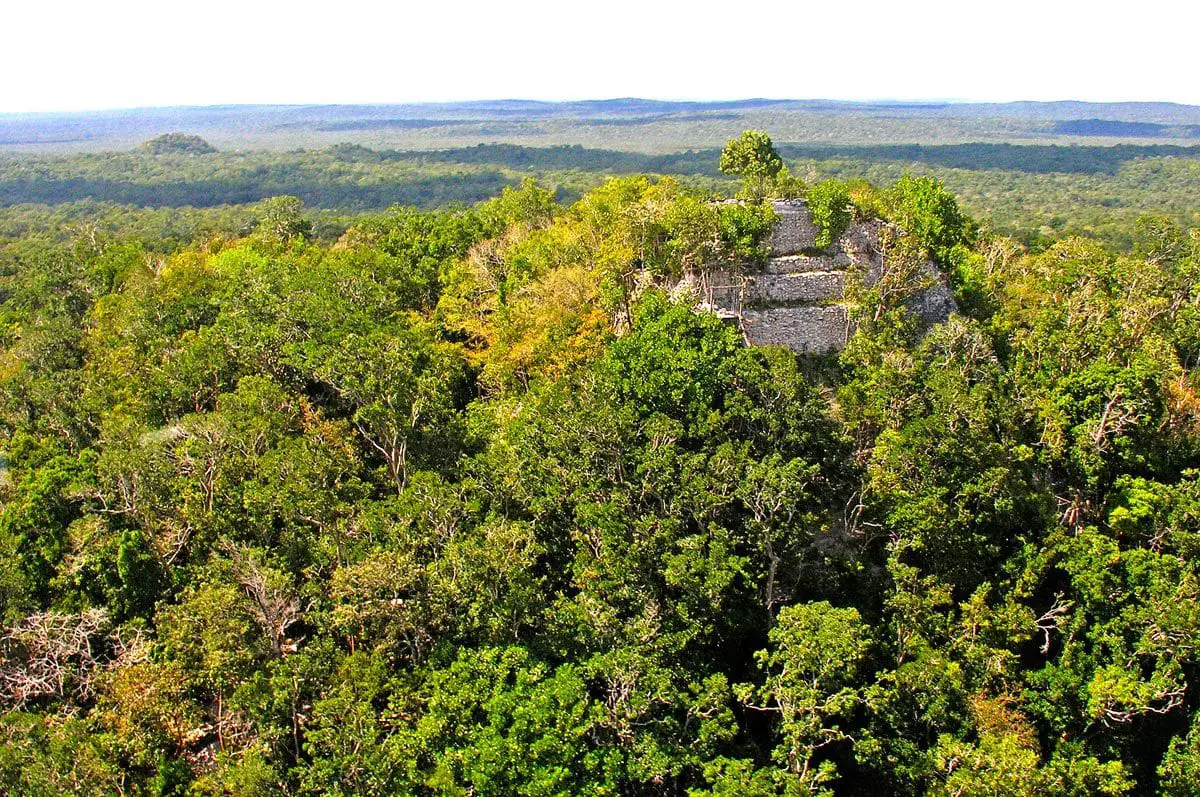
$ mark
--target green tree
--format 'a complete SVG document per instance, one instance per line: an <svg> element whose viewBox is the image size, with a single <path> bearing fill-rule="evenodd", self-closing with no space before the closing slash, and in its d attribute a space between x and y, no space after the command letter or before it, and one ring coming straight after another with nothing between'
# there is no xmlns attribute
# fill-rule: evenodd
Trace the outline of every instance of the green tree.
<svg viewBox="0 0 1200 797"><path fill-rule="evenodd" d="M906 174L887 192L890 219L928 248L932 257L940 263L949 265L953 247L972 243L976 233L974 225L968 217L960 211L956 199L939 181L931 177L916 177Z"/></svg>
<svg viewBox="0 0 1200 797"><path fill-rule="evenodd" d="M740 687L740 696L757 709L777 713L777 730L780 740L772 755L776 763L792 776L803 794L832 794L825 787L836 775L836 767L828 757L831 746L851 742L851 736L837 723L849 716L861 699L855 687L859 667L863 664L868 648L868 631L857 610L835 608L825 602L792 605L782 610L770 632L771 649L760 651L755 658L767 677L762 685Z"/></svg>
<svg viewBox="0 0 1200 797"><path fill-rule="evenodd" d="M783 162L769 135L762 130L746 130L737 138L728 140L720 155L719 168L722 173L742 176L746 192L752 199L760 199L765 195L768 186L780 173L783 168Z"/></svg>
<svg viewBox="0 0 1200 797"><path fill-rule="evenodd" d="M85 721L74 718L60 718L13 712L0 715L0 778L9 792L38 797L51 797L64 794L97 796L118 793L124 788L121 770L101 736L90 732Z"/></svg>
<svg viewBox="0 0 1200 797"><path fill-rule="evenodd" d="M258 205L258 232L265 240L280 244L287 244L310 233L312 228L311 222L304 218L304 204L299 198L292 196L277 196L261 201Z"/></svg>
<svg viewBox="0 0 1200 797"><path fill-rule="evenodd" d="M808 206L818 233L814 240L816 246L822 248L830 246L839 239L846 230L852 218L852 206L850 196L844 183L833 179L820 182L810 188L807 195Z"/></svg>

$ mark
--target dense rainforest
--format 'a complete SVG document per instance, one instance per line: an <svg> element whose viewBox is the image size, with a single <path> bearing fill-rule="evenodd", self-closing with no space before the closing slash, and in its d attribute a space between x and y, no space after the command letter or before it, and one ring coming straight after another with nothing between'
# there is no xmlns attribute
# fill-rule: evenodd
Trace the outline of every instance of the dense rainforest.
<svg viewBox="0 0 1200 797"><path fill-rule="evenodd" d="M720 166L747 179L747 201L720 204L705 187L660 177L615 176L568 203L530 180L471 206L334 216L287 196L215 212L70 206L25 210L0 226L0 611L0 781L14 795L339 795L1193 795L1200 780L1200 233L1169 215L1139 217L1123 250L1071 235L1030 247L977 225L936 179L909 175L880 188L861 180L800 181L760 152L728 151ZM761 195L806 195L827 241L854 218L893 223L895 274L848 292L855 329L840 354L816 358L745 344L741 331L672 286L687 272L757 268L774 215ZM908 311L904 264L931 257L949 278L961 312L926 329Z"/></svg>
<svg viewBox="0 0 1200 797"><path fill-rule="evenodd" d="M645 174L673 176L693 187L732 193L737 187L717 170L719 149L689 149L663 155L568 145L531 146L497 143L433 150L381 149L343 142L322 148L279 151L217 151L201 137L167 133L128 151L35 156L0 153L0 228L73 205L84 214L97 202L120 209L122 215L136 215L143 207L219 217L231 208L280 195L297 196L310 207L348 214L384 211L394 203L434 210L454 204L474 205L529 177L554 190L558 202L571 203L612 177ZM1200 146L1153 144L1096 146L995 143L818 145L780 144L777 149L794 173L812 184L831 177L891 184L905 174L935 177L949 188L968 212L992 229L1037 251L1071 235L1090 236L1121 252L1132 249L1136 220L1147 213L1162 215L1188 227L1200 202Z"/></svg>

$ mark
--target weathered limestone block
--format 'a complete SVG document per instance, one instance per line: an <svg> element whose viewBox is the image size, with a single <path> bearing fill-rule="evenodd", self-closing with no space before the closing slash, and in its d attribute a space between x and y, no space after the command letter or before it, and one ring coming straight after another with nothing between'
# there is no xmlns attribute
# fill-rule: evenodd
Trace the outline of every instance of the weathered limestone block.
<svg viewBox="0 0 1200 797"><path fill-rule="evenodd" d="M941 276L932 266L928 266L929 276L933 277L934 281L931 287L911 299L907 304L908 308L926 325L931 325L945 321L953 313L957 311L957 307L950 289Z"/></svg>
<svg viewBox="0 0 1200 797"><path fill-rule="evenodd" d="M828 354L840 350L845 344L849 333L847 310L841 305L782 307L741 311L740 323L748 341L755 345L778 345L785 346L801 354Z"/></svg>
<svg viewBox="0 0 1200 797"><path fill-rule="evenodd" d="M709 282L709 295L704 298L715 305L728 308L791 305L803 303L822 303L841 299L845 291L845 271L817 271L777 274L767 273L736 275L717 273L711 275Z"/></svg>
<svg viewBox="0 0 1200 797"><path fill-rule="evenodd" d="M821 271L842 271L853 264L848 255L842 250L830 255L789 255L770 258L763 266L761 271L765 273L780 274Z"/></svg>
<svg viewBox="0 0 1200 797"><path fill-rule="evenodd" d="M768 240L769 249L773 256L796 254L815 248L815 239L818 233L807 205L803 200L777 200L772 203L775 212L780 218Z"/></svg>
<svg viewBox="0 0 1200 797"><path fill-rule="evenodd" d="M863 222L855 223L849 226L838 241L838 247L854 262L861 262L882 259L883 253L880 242L882 231L889 225L876 219Z"/></svg>
<svg viewBox="0 0 1200 797"><path fill-rule="evenodd" d="M750 278L748 287L743 296L743 304L749 306L835 301L843 297L845 290L845 271L814 271L785 274L759 274Z"/></svg>

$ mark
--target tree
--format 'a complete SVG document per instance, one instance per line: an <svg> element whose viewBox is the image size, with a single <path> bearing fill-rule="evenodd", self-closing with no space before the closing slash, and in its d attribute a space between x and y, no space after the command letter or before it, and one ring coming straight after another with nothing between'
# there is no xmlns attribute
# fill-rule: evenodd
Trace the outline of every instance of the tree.
<svg viewBox="0 0 1200 797"><path fill-rule="evenodd" d="M391 748L404 754L396 764L410 782L425 782L438 793L571 795L578 794L614 795L629 792L620 787L621 755L610 746L614 740L603 728L605 712L577 666L568 664L555 669L533 659L523 648L513 647L465 651L448 667L432 672L419 691L401 703L407 715L419 714L417 720L401 730Z"/></svg>
<svg viewBox="0 0 1200 797"><path fill-rule="evenodd" d="M104 743L103 737L89 732L86 721L78 719L11 712L0 716L0 778L9 794L23 794L32 797L50 797L67 794L96 797L122 793L125 779L117 763Z"/></svg>
<svg viewBox="0 0 1200 797"><path fill-rule="evenodd" d="M286 244L296 238L308 235L312 229L311 223L303 217L304 204L299 198L292 196L277 196L261 201L258 206L259 222L258 230L263 237L270 241Z"/></svg>
<svg viewBox="0 0 1200 797"><path fill-rule="evenodd" d="M937 179L930 177L914 177L906 174L889 190L890 219L928 248L932 257L939 262L948 264L951 250L957 245L971 243L975 237L975 226L967 216L961 212L954 197Z"/></svg>
<svg viewBox="0 0 1200 797"><path fill-rule="evenodd" d="M783 168L783 162L768 134L758 130L745 130L739 138L728 140L720 156L719 168L722 173L737 175L743 177L747 194L756 199L764 197L768 183L778 176Z"/></svg>
<svg viewBox="0 0 1200 797"><path fill-rule="evenodd" d="M822 182L808 194L814 218L832 243L850 215L880 219L883 268L844 292L857 330L839 359L747 345L740 329L699 308L678 280L728 274L759 258L773 215L771 202L723 202L671 178L614 178L568 208L531 184L478 208L429 213L403 209L359 220L334 243L320 231L299 238L295 201L276 201L279 222L254 233L249 209L200 230L251 236L239 242L133 225L141 244L108 239L113 207L0 213L0 784L22 794L602 794L812 797L833 791L903 795L1193 794L1200 771L1200 230L1183 230L1175 216L1144 221L1123 253L1072 238L1031 256L1008 242L977 243L949 194L933 181L903 179L894 190ZM972 311L923 330L908 307L932 252L971 279ZM787 173L750 142L725 163L779 196ZM356 177L367 164L412 167L406 155L344 149L316 156ZM72 245L41 246L38 229L85 218L93 225ZM195 169L224 157L134 156L145 169ZM188 213L153 225L200 224ZM755 280L791 279L765 268Z"/></svg>
<svg viewBox="0 0 1200 797"><path fill-rule="evenodd" d="M850 196L846 185L840 181L829 179L821 182L812 187L808 194L808 205L818 232L814 240L816 246L822 248L829 246L839 239L846 230L852 218Z"/></svg>
<svg viewBox="0 0 1200 797"><path fill-rule="evenodd" d="M398 494L402 492L415 459L417 465L452 461L456 447L457 407L464 396L466 371L456 348L436 342L425 325L395 325L390 329L381 329L366 336L349 335L329 350L318 353L313 362L315 375L335 390L353 409L352 422L372 448L382 459Z"/></svg>
<svg viewBox="0 0 1200 797"><path fill-rule="evenodd" d="M762 686L745 685L739 690L741 697L757 709L777 713L780 742L772 755L776 763L797 780L803 793L827 794L821 787L835 776L837 770L829 760L822 760L822 751L829 746L850 741L850 737L835 721L848 715L861 699L853 685L868 649L867 627L855 608L835 608L826 602L793 605L781 611L776 624L770 631L771 649L758 652L755 657L767 676Z"/></svg>

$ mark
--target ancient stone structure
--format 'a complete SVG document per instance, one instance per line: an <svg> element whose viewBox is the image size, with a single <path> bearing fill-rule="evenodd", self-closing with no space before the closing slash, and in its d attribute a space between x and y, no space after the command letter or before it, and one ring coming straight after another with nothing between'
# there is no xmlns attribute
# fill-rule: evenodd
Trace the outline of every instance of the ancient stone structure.
<svg viewBox="0 0 1200 797"><path fill-rule="evenodd" d="M780 219L769 238L770 257L763 266L747 266L739 272L717 272L686 278L679 288L694 292L700 304L739 325L750 343L784 345L801 354L827 354L841 349L852 331L844 297L848 279L857 279L867 286L877 283L886 266L880 234L889 226L881 221L854 222L834 245L824 250L816 249L815 238L818 232L806 203L802 200L778 200L773 206ZM922 265L922 282L929 286L908 302L911 309L928 325L945 320L956 307L944 277L930 261Z"/></svg>

